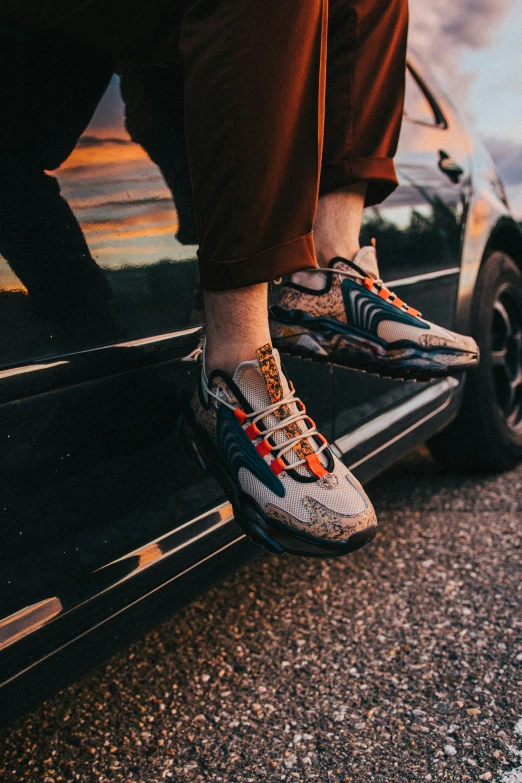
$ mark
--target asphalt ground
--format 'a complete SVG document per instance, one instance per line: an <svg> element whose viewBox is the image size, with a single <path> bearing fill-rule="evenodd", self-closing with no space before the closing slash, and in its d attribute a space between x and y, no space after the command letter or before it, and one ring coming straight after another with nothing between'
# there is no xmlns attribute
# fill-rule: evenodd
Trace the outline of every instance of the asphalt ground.
<svg viewBox="0 0 522 783"><path fill-rule="evenodd" d="M522 546L522 468L497 477L467 478L443 474L422 448L403 460L368 487L379 514L380 530L375 542L355 555L327 562L261 556L159 628L1 734L0 775L1 783L77 781L157 783L164 780L239 783L296 781L393 783L397 781L493 781L503 783L522 782Z"/></svg>

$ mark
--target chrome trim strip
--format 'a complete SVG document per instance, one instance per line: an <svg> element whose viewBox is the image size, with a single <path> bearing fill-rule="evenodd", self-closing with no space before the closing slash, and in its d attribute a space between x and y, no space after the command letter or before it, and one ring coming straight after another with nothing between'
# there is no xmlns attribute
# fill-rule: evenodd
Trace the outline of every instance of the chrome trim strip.
<svg viewBox="0 0 522 783"><path fill-rule="evenodd" d="M21 609L9 616L0 619L0 649L37 630L51 620L59 616L64 617L71 611L75 611L99 596L117 587L132 577L182 550L233 521L234 517L231 503L225 502L171 530L163 535L93 571L93 575L105 572L110 576L110 569L117 563L128 561L129 569L127 573L113 580L104 588L64 612L61 600L57 597ZM202 522L210 525L203 530L190 536L190 529ZM187 531L181 536L180 531Z"/></svg>
<svg viewBox="0 0 522 783"><path fill-rule="evenodd" d="M12 643L37 630L52 619L62 612L63 607L58 597L52 597L23 608L12 614L0 620L0 650L6 647Z"/></svg>
<svg viewBox="0 0 522 783"><path fill-rule="evenodd" d="M459 381L451 376L419 393L405 402L380 415L353 431L337 439L333 444L339 453L344 456L358 446L385 431L395 424L431 402L453 391L455 387L459 385Z"/></svg>
<svg viewBox="0 0 522 783"><path fill-rule="evenodd" d="M388 287L396 287L412 285L421 282L459 274L460 274L460 267L455 267L450 269L440 270L435 272L422 274L405 278L389 281L385 281L385 285Z"/></svg>
<svg viewBox="0 0 522 783"><path fill-rule="evenodd" d="M116 616L121 614L163 588L167 585L185 575L210 559L219 555L245 538L245 535L239 532L238 537L214 552L211 553L183 571L177 574L170 579L164 582L125 606L121 608L72 639L32 663L28 666L0 684L0 689L16 679L44 661L72 644L113 619Z"/></svg>
<svg viewBox="0 0 522 783"><path fill-rule="evenodd" d="M0 370L0 382L3 378L7 378L22 374L43 370L51 369L58 366L68 364L68 362L64 360L52 361L45 363L38 363L16 367L12 368L13 369Z"/></svg>
<svg viewBox="0 0 522 783"><path fill-rule="evenodd" d="M189 328L169 333L162 334L119 343L112 344L91 350L103 350L103 347L112 347L121 348L136 347L153 344L166 340L181 337L185 337L198 332L203 328L199 326Z"/></svg>
<svg viewBox="0 0 522 783"><path fill-rule="evenodd" d="M199 540L207 536L233 521L233 516L231 518L219 521L218 523L167 551L163 552L157 547L152 547L152 556L145 552L139 559L139 564L126 575L117 581L112 583L109 587L99 593L96 597L116 587L155 564L192 545ZM84 604L79 604L76 609Z"/></svg>
<svg viewBox="0 0 522 783"><path fill-rule="evenodd" d="M223 524L232 521L234 518L232 506L229 502L223 502L217 506L178 526L144 545L101 567L94 572L97 573L119 562L121 562L133 557L144 558L148 566L149 565L166 555L183 547L205 534L212 531ZM214 515L218 519L217 523L206 529L203 534L199 534L196 538L188 539L184 539L182 545L175 548L168 548L169 544L169 539L174 535L178 538L181 531L193 525L202 520L208 519L209 521ZM161 554L151 558L152 552Z"/></svg>
<svg viewBox="0 0 522 783"><path fill-rule="evenodd" d="M142 551L138 558L138 564L120 579L114 582L105 589L97 593L96 598L100 595L119 586L126 581L161 561L192 545L199 540L208 536L233 521L234 517L230 515L210 527L188 539L186 539L180 544L164 551L157 545L153 545L149 551ZM74 607L74 611L81 606L88 601L81 603ZM197 520L191 520L194 524Z"/></svg>
<svg viewBox="0 0 522 783"><path fill-rule="evenodd" d="M110 576L110 569L115 563L129 561L129 572L116 579L92 596L72 607L70 611L75 611L99 596L119 586L130 578L186 548L232 522L234 518L231 505L225 502L177 527L146 545L98 569L93 573L107 572ZM195 526L202 521L208 521L210 526L190 537L190 528ZM179 541L179 534L180 530L186 530L187 534ZM69 613L65 612L62 617Z"/></svg>
<svg viewBox="0 0 522 783"><path fill-rule="evenodd" d="M79 356L85 356L94 355L104 351L116 348L132 348L148 346L163 342L169 340L173 340L179 338L184 338L202 331L201 325L176 331L118 343L111 343L71 353L64 354L60 356L51 357L43 360L41 359L29 364L9 367L0 371L0 379L31 372L49 369L62 365L68 365L70 359Z"/></svg>
<svg viewBox="0 0 522 783"><path fill-rule="evenodd" d="M401 439L419 427L424 423L440 413L450 405L453 399L453 389L452 391L446 400L438 407L395 436L379 447L356 462L350 465L348 469L353 470L382 451L388 448L394 443Z"/></svg>

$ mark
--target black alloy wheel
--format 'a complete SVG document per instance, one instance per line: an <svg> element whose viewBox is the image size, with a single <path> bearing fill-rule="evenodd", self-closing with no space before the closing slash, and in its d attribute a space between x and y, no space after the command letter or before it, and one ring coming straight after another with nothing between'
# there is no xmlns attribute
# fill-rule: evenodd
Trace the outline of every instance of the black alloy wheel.
<svg viewBox="0 0 522 783"><path fill-rule="evenodd" d="M492 370L498 406L504 417L507 428L515 433L521 431L522 427L522 303L520 299L520 292L513 291L511 286L507 285L498 294L493 306L491 353Z"/></svg>

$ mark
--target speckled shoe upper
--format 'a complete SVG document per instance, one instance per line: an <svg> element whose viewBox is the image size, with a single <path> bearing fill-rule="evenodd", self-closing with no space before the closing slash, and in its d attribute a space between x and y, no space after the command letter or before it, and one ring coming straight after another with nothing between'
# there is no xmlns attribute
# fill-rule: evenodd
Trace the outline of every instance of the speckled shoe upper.
<svg viewBox="0 0 522 783"><path fill-rule="evenodd" d="M399 297L387 289L379 277L375 247L369 246L361 249L353 261L336 257L330 261L329 268L296 272L281 289L277 306L272 309L271 327L274 343L281 350L313 358L318 356L349 366L383 374L394 374L398 377L428 377L445 374L457 369L467 369L478 362L478 347L473 338L461 335L434 324L423 318L420 312L404 303Z"/></svg>
<svg viewBox="0 0 522 783"><path fill-rule="evenodd" d="M268 519L287 529L302 532L313 538L334 542L346 542L353 534L375 527L376 521L373 507L360 484L330 450L324 437L320 435L282 370L278 352L267 345L257 350L257 359L239 364L232 378L219 371L214 371L207 380L203 372L201 382L192 400L192 410L198 424L211 438L220 456L243 493L252 498Z"/></svg>
<svg viewBox="0 0 522 783"><path fill-rule="evenodd" d="M352 263L340 258L333 258L328 271L314 270L297 273L290 278L290 286L283 287L278 304L285 309L301 309L313 316L326 316L371 332L388 343L409 340L425 347L442 347L477 354L479 349L473 338L455 333L423 319L419 312L406 304L386 288L379 278L378 266L375 247L369 246L361 249Z"/></svg>

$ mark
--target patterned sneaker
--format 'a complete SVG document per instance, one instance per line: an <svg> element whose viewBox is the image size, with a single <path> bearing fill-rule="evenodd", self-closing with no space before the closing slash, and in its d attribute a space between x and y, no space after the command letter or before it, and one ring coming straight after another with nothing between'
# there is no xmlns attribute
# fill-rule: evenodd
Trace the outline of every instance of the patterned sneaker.
<svg viewBox="0 0 522 783"><path fill-rule="evenodd" d="M456 334L425 320L418 311L410 307L387 289L379 278L376 253L373 245L361 249L352 262L335 256L327 268L294 273L282 288L278 304L271 309L271 331L274 343L280 351L365 371L387 377L407 379L426 380L469 369L479 362L479 349L473 338Z"/></svg>
<svg viewBox="0 0 522 783"><path fill-rule="evenodd" d="M257 351L257 360L244 362L238 366L232 378L220 370L213 371L207 379L203 370L189 409L184 413L179 435L186 449L195 453L213 473L232 503L236 520L247 535L270 551L280 554L286 552L298 555L330 557L352 552L370 541L376 533L376 520L373 508L360 484L330 450L324 437L320 435L282 370L278 353L268 343Z"/></svg>

